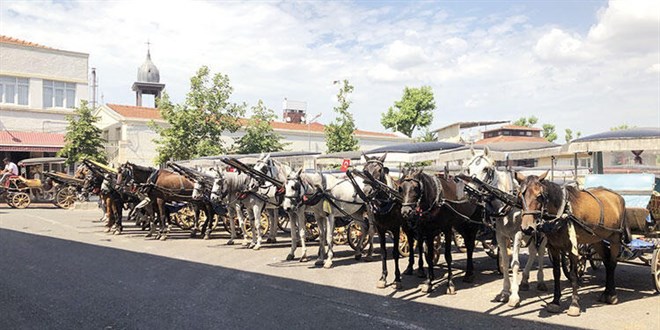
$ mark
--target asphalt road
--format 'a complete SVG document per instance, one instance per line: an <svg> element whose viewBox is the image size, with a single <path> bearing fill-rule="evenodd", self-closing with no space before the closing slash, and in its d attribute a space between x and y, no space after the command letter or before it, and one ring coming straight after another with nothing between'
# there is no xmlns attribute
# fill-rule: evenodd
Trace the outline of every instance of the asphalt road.
<svg viewBox="0 0 660 330"><path fill-rule="evenodd" d="M548 313L542 308L551 295L533 290L521 293L522 305L516 309L490 301L501 289L500 277L494 272L494 262L481 251L476 255L477 279L472 285L459 281L465 264L461 255L456 254L457 295L451 296L444 294L444 269L436 271L443 277L436 282L436 289L430 294L422 294L417 286L422 281L415 277L404 277L402 290L396 291L392 288L375 289L380 273L380 262L356 262L347 246L338 247L333 269L316 268L313 262L284 261L290 246L290 239L281 235L279 242L255 251L225 245L227 234L219 231L212 240L192 239L183 231L173 233L168 241L145 240L143 232L131 228L118 237L104 233L98 219L100 211L71 211L47 208L16 210L1 207L0 215L0 329L91 329L258 328L396 328L415 329L464 328L547 328L568 327L610 329L660 329L660 297L654 293L648 268L623 264L617 268L617 282L620 304L615 307L596 303L604 281L604 270L586 274L581 291L583 314L578 318ZM564 308L568 305L569 294L568 283L564 282ZM546 283L551 287L551 272L546 269ZM313 243L308 255L316 255L317 245ZM390 275L394 271L390 261ZM533 271L532 285L536 276Z"/></svg>

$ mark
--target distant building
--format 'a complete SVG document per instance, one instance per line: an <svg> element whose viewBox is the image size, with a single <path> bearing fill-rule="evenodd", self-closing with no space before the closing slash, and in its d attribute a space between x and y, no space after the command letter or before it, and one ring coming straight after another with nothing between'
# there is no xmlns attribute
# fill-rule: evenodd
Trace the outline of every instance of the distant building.
<svg viewBox="0 0 660 330"><path fill-rule="evenodd" d="M52 156L64 146L64 133L67 125L66 116L72 114L74 108L80 105L80 101L88 99L88 54L56 49L26 41L0 35L0 158L8 157L15 161L33 157Z"/></svg>
<svg viewBox="0 0 660 330"><path fill-rule="evenodd" d="M484 144L504 142L548 142L545 138L541 137L541 129L533 127L529 127L512 125L505 125L501 127L489 130L483 132L483 137L481 140L475 141L475 144Z"/></svg>
<svg viewBox="0 0 660 330"><path fill-rule="evenodd" d="M473 121L471 122L457 122L440 128L433 131L436 135L438 141L444 142L463 143L468 144L473 143L477 140L481 139L482 137L481 127L485 127L507 123L509 121Z"/></svg>

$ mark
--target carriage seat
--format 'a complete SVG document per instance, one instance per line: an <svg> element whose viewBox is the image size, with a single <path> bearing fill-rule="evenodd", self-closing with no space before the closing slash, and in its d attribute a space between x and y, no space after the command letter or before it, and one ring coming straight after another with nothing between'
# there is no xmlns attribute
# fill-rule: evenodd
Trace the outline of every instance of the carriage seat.
<svg viewBox="0 0 660 330"><path fill-rule="evenodd" d="M17 176L15 177L19 180L29 188L37 188L42 187L42 183L40 179L27 179L21 176Z"/></svg>

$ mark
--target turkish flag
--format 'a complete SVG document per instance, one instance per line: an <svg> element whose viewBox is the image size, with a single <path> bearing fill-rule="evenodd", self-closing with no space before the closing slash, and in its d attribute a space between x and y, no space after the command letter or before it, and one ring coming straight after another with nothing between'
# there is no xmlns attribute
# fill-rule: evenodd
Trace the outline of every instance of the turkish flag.
<svg viewBox="0 0 660 330"><path fill-rule="evenodd" d="M345 173L350 165L350 159L344 159L342 162L342 163L340 170Z"/></svg>

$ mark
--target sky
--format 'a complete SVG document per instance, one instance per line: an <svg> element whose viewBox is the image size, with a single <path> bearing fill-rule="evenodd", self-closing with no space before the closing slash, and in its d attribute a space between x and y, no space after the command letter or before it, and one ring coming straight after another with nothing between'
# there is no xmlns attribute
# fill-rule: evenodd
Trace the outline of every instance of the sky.
<svg viewBox="0 0 660 330"><path fill-rule="evenodd" d="M537 116L540 124L555 124L562 143L566 127L588 136L622 124L641 127L660 126L660 0L565 0L511 1L477 0L421 1L203 1L4 1L0 3L0 34L66 50L89 53L89 66L97 69L100 95L105 103L134 104L135 97L131 89L139 67L144 61L149 40L153 61L160 70L161 81L174 102L183 102L192 75L204 64L214 73L228 74L234 89L231 100L255 105L259 99L281 116L283 99L307 101L310 117L321 112L320 123L329 123L334 117L338 87L333 81L347 79L355 88L350 109L360 130L384 131L379 117L402 96L404 87L432 86L436 103L432 130L459 121L488 120L514 120L524 116Z"/></svg>

